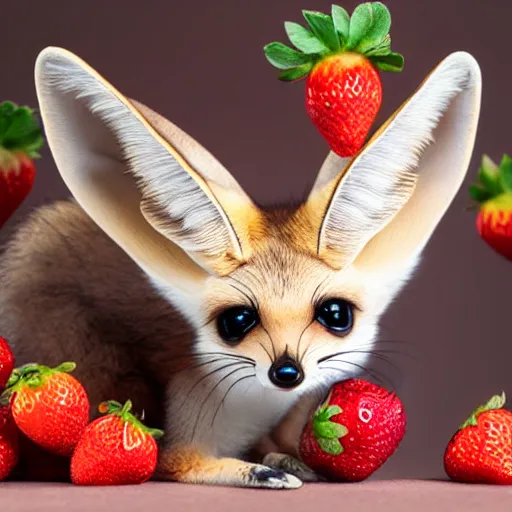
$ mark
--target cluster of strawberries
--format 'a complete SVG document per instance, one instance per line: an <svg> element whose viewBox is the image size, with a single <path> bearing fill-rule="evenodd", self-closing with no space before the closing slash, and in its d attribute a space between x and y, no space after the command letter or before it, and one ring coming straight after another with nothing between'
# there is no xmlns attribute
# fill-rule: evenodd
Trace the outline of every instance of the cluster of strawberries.
<svg viewBox="0 0 512 512"><path fill-rule="evenodd" d="M319 407L303 431L300 448L301 459L312 469L330 480L350 482L365 480L381 467L397 449L405 434L406 420L403 404L396 395L372 383L358 379L352 379L334 385L325 403ZM454 482L512 485L512 412L505 409L505 394L491 398L486 404L478 407L451 438L444 455L444 467L447 474Z"/></svg>
<svg viewBox="0 0 512 512"><path fill-rule="evenodd" d="M31 480L70 481L78 485L109 485L140 484L152 477L156 467L158 451L155 439L164 434L159 430L148 428L130 412L132 402L128 401L123 405L113 400L100 404L99 411L105 415L89 423L90 406L86 392L80 382L70 374L75 368L74 363L64 363L54 369L33 363L16 369L13 355L7 342L0 336L0 388L3 392L0 401L0 481L18 472L20 477Z"/></svg>

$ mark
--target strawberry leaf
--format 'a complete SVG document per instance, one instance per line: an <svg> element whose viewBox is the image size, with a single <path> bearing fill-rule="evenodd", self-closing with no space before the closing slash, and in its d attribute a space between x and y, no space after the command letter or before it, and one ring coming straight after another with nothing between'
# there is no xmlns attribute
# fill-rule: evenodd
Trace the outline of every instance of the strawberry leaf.
<svg viewBox="0 0 512 512"><path fill-rule="evenodd" d="M489 156L484 154L482 158L482 161L481 166L485 172L492 173L496 173L498 170L498 166L494 162Z"/></svg>
<svg viewBox="0 0 512 512"><path fill-rule="evenodd" d="M53 369L58 372L69 373L73 372L76 368L76 363L72 362L66 362L62 363L58 366Z"/></svg>
<svg viewBox="0 0 512 512"><path fill-rule="evenodd" d="M148 430L147 428L147 433L153 437L154 439L158 439L164 436L164 431L159 429L149 428Z"/></svg>
<svg viewBox="0 0 512 512"><path fill-rule="evenodd" d="M326 408L326 411L327 419L329 419L334 416L342 413L342 409L338 406L337 405L333 405Z"/></svg>
<svg viewBox="0 0 512 512"><path fill-rule="evenodd" d="M506 397L505 392L501 391L503 392L499 395L495 395L483 406L484 410L495 410L503 408L506 402Z"/></svg>
<svg viewBox="0 0 512 512"><path fill-rule="evenodd" d="M386 55L375 56L370 58L371 62L378 68L383 71L396 72L402 71L404 64L404 59L402 55L397 53L390 53Z"/></svg>
<svg viewBox="0 0 512 512"><path fill-rule="evenodd" d="M26 106L20 107L14 103L9 101L0 103L0 146L10 151L18 151L23 152L32 157L38 155L37 150L42 146L44 142L39 124L34 114L34 110Z"/></svg>
<svg viewBox="0 0 512 512"><path fill-rule="evenodd" d="M469 192L472 199L480 203L482 203L492 198L492 195L485 189L477 185L471 185L469 188Z"/></svg>
<svg viewBox="0 0 512 512"><path fill-rule="evenodd" d="M306 54L315 54L328 52L329 48L311 32L299 24L292 22L285 22L285 30L292 44L299 50Z"/></svg>
<svg viewBox="0 0 512 512"><path fill-rule="evenodd" d="M389 34L376 44L372 42L367 45L367 47L359 46L358 48L364 55L368 57L377 56L385 56L391 54L391 38Z"/></svg>
<svg viewBox="0 0 512 512"><path fill-rule="evenodd" d="M512 192L512 158L505 154L502 158L501 162L499 166L499 177L502 189L506 192Z"/></svg>
<svg viewBox="0 0 512 512"><path fill-rule="evenodd" d="M11 121L12 116L16 107L15 103L8 101L0 103L0 145L2 141L4 134L7 130Z"/></svg>
<svg viewBox="0 0 512 512"><path fill-rule="evenodd" d="M354 49L361 41L373 23L374 14L370 3L364 3L357 6L354 10L350 20L349 31L349 35L346 47L349 49Z"/></svg>
<svg viewBox="0 0 512 512"><path fill-rule="evenodd" d="M478 177L480 181L486 190L493 196L501 194L503 192L502 185L500 181L499 170L495 163L486 155L484 155L481 166L479 170Z"/></svg>
<svg viewBox="0 0 512 512"><path fill-rule="evenodd" d="M480 406L473 412L470 416L459 428L459 431L469 426L477 426L477 421L478 415L486 411L502 409L506 402L506 396L504 392L502 392L501 395L494 395L487 403Z"/></svg>
<svg viewBox="0 0 512 512"><path fill-rule="evenodd" d="M334 25L333 19L328 15L322 13L304 10L303 15L312 31L314 35L326 45L331 51L338 51L340 48L340 41Z"/></svg>
<svg viewBox="0 0 512 512"><path fill-rule="evenodd" d="M341 444L338 439L334 439L319 438L317 441L321 449L325 452L331 455L337 455L342 454L344 450Z"/></svg>
<svg viewBox="0 0 512 512"><path fill-rule="evenodd" d="M313 67L313 63L312 62L287 70L281 71L278 78L282 81L296 81L301 79L308 75Z"/></svg>
<svg viewBox="0 0 512 512"><path fill-rule="evenodd" d="M338 34L341 46L345 45L348 40L349 33L350 17L345 9L337 5L332 5L332 18L336 32Z"/></svg>
<svg viewBox="0 0 512 512"><path fill-rule="evenodd" d="M338 424L330 421L323 422L319 422L315 427L315 434L317 434L317 437L321 437L329 439L338 439L347 435L348 429L343 425Z"/></svg>
<svg viewBox="0 0 512 512"><path fill-rule="evenodd" d="M264 46L264 52L267 59L274 67L284 70L291 69L311 61L311 56L299 52L279 42L274 42Z"/></svg>
<svg viewBox="0 0 512 512"><path fill-rule="evenodd" d="M391 26L391 16L389 11L385 5L379 2L373 2L371 6L373 13L373 21L370 27L364 36L363 41L381 41L389 33Z"/></svg>

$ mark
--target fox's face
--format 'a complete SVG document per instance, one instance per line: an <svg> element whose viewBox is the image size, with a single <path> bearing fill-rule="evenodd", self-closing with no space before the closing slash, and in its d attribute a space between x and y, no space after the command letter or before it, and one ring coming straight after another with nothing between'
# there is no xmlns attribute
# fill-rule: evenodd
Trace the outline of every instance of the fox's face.
<svg viewBox="0 0 512 512"><path fill-rule="evenodd" d="M332 383L361 373L370 354L377 330L378 319L389 303L394 293L391 289L381 289L353 267L339 272L319 259L295 249L292 243L287 243L286 234L282 233L280 237L266 240L262 247L243 265L228 275L221 277L212 276L205 283L203 292L181 309L197 329L195 353L201 355L229 353L240 357L239 361L217 359L217 365L204 365L205 372L225 364L234 374L229 378L234 382L239 378L255 374L251 384L296 395L316 389L327 389ZM293 222L295 214L289 213L286 221Z"/></svg>
<svg viewBox="0 0 512 512"><path fill-rule="evenodd" d="M295 394L342 379L360 369L376 335L378 319L414 269L424 247L462 183L472 154L480 106L480 77L478 65L470 55L458 51L442 61L411 96L352 159L329 154L308 197L297 208L267 211L256 206L226 169L191 137L141 103L126 98L79 58L64 50L49 47L40 54L36 67L36 84L47 137L59 170L77 201L99 226L132 257L160 291L184 314L196 331L194 351L199 355L222 353L245 361L253 386ZM237 366L229 372L234 383Z"/></svg>

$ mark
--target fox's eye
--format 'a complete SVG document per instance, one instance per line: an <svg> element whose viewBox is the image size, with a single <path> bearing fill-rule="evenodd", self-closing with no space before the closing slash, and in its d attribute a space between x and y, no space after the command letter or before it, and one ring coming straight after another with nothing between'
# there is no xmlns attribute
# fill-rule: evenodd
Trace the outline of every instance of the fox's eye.
<svg viewBox="0 0 512 512"><path fill-rule="evenodd" d="M222 312L217 318L217 327L219 334L224 341L230 344L235 344L239 342L258 324L259 320L258 314L254 309L243 306L239 306L230 308Z"/></svg>
<svg viewBox="0 0 512 512"><path fill-rule="evenodd" d="M329 299L318 306L315 313L315 319L327 329L335 334L345 334L352 328L353 320L353 313L351 304L345 300L341 299Z"/></svg>

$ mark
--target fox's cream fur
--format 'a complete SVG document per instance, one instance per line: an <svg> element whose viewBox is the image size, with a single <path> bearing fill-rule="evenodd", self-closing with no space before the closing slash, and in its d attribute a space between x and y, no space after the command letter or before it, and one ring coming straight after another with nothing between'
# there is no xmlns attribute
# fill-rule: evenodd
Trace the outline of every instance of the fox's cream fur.
<svg viewBox="0 0 512 512"><path fill-rule="evenodd" d="M481 80L478 63L467 53L457 51L443 60L353 160L329 154L308 199L296 207L264 209L254 204L224 167L187 134L143 105L124 96L81 59L61 48L47 48L38 56L35 73L36 87L47 138L58 169L75 199L40 208L18 229L1 260L0 333L12 341L19 364L35 360L52 366L69 359L78 362L76 374L86 387L94 410L102 399L133 400L137 409L145 411L148 424L166 429L158 470L159 478L185 482L293 489L316 476L296 460L297 438L309 413L334 382L354 374L377 335L377 321L415 269L422 250L463 182L472 153L480 110ZM217 330L216 317L228 307L241 305L257 309L259 323L235 346L224 343ZM345 336L334 336L314 318L314 305L325 298L341 298L353 304L354 325ZM269 378L270 365L285 355L302 366L304 380L292 389L279 389ZM344 362L331 358L328 367L318 361L343 350Z"/></svg>

